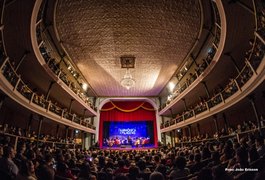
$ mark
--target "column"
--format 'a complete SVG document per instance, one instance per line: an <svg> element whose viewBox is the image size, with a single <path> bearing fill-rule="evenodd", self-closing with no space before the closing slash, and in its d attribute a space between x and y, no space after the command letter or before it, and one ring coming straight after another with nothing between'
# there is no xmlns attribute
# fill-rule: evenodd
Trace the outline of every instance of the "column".
<svg viewBox="0 0 265 180"><path fill-rule="evenodd" d="M59 136L59 132L60 126L61 125L57 124L56 131L56 138L57 140Z"/></svg>
<svg viewBox="0 0 265 180"><path fill-rule="evenodd" d="M65 143L67 140L68 136L69 126L65 126Z"/></svg>
<svg viewBox="0 0 265 180"><path fill-rule="evenodd" d="M95 134L91 134L91 146L95 144Z"/></svg>
<svg viewBox="0 0 265 180"><path fill-rule="evenodd" d="M172 109L171 108L169 109L171 114L171 118L174 119L174 117Z"/></svg>
<svg viewBox="0 0 265 180"><path fill-rule="evenodd" d="M158 97L159 105L159 110L163 109L162 108L162 102L161 97Z"/></svg>
<svg viewBox="0 0 265 180"><path fill-rule="evenodd" d="M200 136L200 124L198 122L196 126L197 130L197 135Z"/></svg>
<svg viewBox="0 0 265 180"><path fill-rule="evenodd" d="M232 62L238 74L240 74L240 70L236 62L236 61L231 54L231 52L228 52L223 54L229 57L229 58Z"/></svg>
<svg viewBox="0 0 265 180"><path fill-rule="evenodd" d="M1 95L0 98L0 111L2 107L5 99L7 96L3 95Z"/></svg>
<svg viewBox="0 0 265 180"><path fill-rule="evenodd" d="M208 100L210 97L210 95L209 90L205 81L200 82L202 83L205 89Z"/></svg>
<svg viewBox="0 0 265 180"><path fill-rule="evenodd" d="M180 99L183 101L184 105L185 111L187 111L187 106L185 98Z"/></svg>
<svg viewBox="0 0 265 180"><path fill-rule="evenodd" d="M43 116L39 116L39 121L38 128L37 141L37 145L38 147L40 135L43 121Z"/></svg>
<svg viewBox="0 0 265 180"><path fill-rule="evenodd" d="M88 109L84 109L83 111L83 115L82 116L84 120L85 118L85 114L87 110Z"/></svg>
<svg viewBox="0 0 265 180"><path fill-rule="evenodd" d="M26 130L27 132L26 136L28 136L30 134L31 130L31 125L33 118L33 114L30 114L30 117L29 117Z"/></svg>
<svg viewBox="0 0 265 180"><path fill-rule="evenodd" d="M91 119L91 124L94 125L94 116L92 116Z"/></svg>
<svg viewBox="0 0 265 180"><path fill-rule="evenodd" d="M82 132L82 149L88 149L89 148L88 145L89 139L88 141L89 137L88 139L88 133L83 131Z"/></svg>
<svg viewBox="0 0 265 180"><path fill-rule="evenodd" d="M174 129L173 132L173 142L172 146L175 147L176 145L176 129Z"/></svg>
<svg viewBox="0 0 265 180"><path fill-rule="evenodd" d="M161 120L163 125L165 125L165 121L164 116L161 116Z"/></svg>
<svg viewBox="0 0 265 180"><path fill-rule="evenodd" d="M166 146L166 140L165 133L161 133L161 141L164 147L165 144Z"/></svg>
<svg viewBox="0 0 265 180"><path fill-rule="evenodd" d="M74 137L74 135L75 129L70 129L70 138L73 139Z"/></svg>
<svg viewBox="0 0 265 180"><path fill-rule="evenodd" d="M170 131L170 137L171 143L171 147L173 147L173 131Z"/></svg>
<svg viewBox="0 0 265 180"><path fill-rule="evenodd" d="M249 94L248 99L251 104L252 108L254 112L258 127L259 130L261 127L260 118L259 120L258 112L256 106L255 99L255 95L253 94L251 95L250 96Z"/></svg>
<svg viewBox="0 0 265 180"><path fill-rule="evenodd" d="M188 127L189 137L192 138L192 133L191 124L189 124Z"/></svg>
<svg viewBox="0 0 265 180"><path fill-rule="evenodd" d="M20 59L15 69L15 73L16 72L24 60L30 52L29 51L25 51L23 55Z"/></svg>
<svg viewBox="0 0 265 180"><path fill-rule="evenodd" d="M91 138L92 140L92 134L91 133L87 133L86 140L85 139L86 144L85 142L85 148L88 149L91 147L92 143Z"/></svg>
<svg viewBox="0 0 265 180"><path fill-rule="evenodd" d="M74 99L71 99L70 101L69 110L68 108L69 113L71 113L72 107L72 106Z"/></svg>
<svg viewBox="0 0 265 180"><path fill-rule="evenodd" d="M213 118L215 126L215 131L219 133L219 129L217 119L217 115L213 115Z"/></svg>
<svg viewBox="0 0 265 180"><path fill-rule="evenodd" d="M45 99L48 100L49 98L49 97L51 90L52 87L55 82L53 81L51 81L48 88L47 92L45 96Z"/></svg>
<svg viewBox="0 0 265 180"><path fill-rule="evenodd" d="M228 124L226 116L224 112L222 114L224 122L225 127L225 131L228 132L228 130L229 124Z"/></svg>

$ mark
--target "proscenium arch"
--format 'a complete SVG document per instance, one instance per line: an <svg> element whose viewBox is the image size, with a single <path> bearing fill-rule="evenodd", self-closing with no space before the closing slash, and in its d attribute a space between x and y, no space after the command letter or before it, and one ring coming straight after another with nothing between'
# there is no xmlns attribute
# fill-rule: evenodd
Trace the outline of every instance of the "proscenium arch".
<svg viewBox="0 0 265 180"><path fill-rule="evenodd" d="M98 120L96 125L95 123L96 129L96 135L95 139L96 143L98 141L99 143L99 134L100 130L99 126L100 122L100 111L105 104L111 101L143 101L147 102L151 104L155 110L156 123L157 139L158 137L157 141L161 141L160 125L160 118L158 114L158 104L157 104L155 99L145 98L136 98L132 97L130 98L107 98L99 102L98 109L98 113L97 111L98 116L97 118Z"/></svg>

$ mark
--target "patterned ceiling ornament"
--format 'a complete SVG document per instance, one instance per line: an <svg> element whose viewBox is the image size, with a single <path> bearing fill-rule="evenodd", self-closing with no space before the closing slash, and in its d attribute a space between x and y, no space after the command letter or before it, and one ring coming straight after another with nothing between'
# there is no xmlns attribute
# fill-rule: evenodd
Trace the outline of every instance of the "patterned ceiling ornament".
<svg viewBox="0 0 265 180"><path fill-rule="evenodd" d="M92 0L58 0L55 17L55 27L58 32L58 36L67 53L79 69L91 86L99 96L157 96L165 86L189 52L198 37L201 23L201 12L199 0L157 0L143 1L121 0L100 0L96 1ZM121 79L125 74L124 70L121 66L120 59L124 55L137 57L137 69L130 69L130 73L137 82L137 88L131 88L129 91L121 86Z"/></svg>

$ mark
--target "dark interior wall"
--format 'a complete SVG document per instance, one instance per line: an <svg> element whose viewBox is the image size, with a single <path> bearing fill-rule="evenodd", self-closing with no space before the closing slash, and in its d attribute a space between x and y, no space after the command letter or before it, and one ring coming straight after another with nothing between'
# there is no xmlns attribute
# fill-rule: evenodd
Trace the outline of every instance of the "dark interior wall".
<svg viewBox="0 0 265 180"><path fill-rule="evenodd" d="M9 107L4 104L0 110L0 124L7 124L10 126L21 127L19 128L25 129L27 128L30 117L30 113L26 113L18 111L17 111L11 107ZM52 122L49 120L45 118L44 117L42 125L41 134L49 134L53 136L56 136L57 124ZM33 117L31 124L31 130L36 132L37 133L39 121L39 116L36 114L34 114ZM65 135L65 127L64 125L60 125L59 132L59 137L64 137Z"/></svg>
<svg viewBox="0 0 265 180"><path fill-rule="evenodd" d="M228 126L235 128L236 128L238 124L243 124L244 121L251 121L256 122L256 120L255 115L250 103L248 102L247 101L244 105L238 108L232 108L227 111L224 112L225 115L227 120ZM200 130L201 134L210 133L208 134L213 135L215 132L215 126L214 122L213 117L210 117L206 119L199 122L200 126ZM219 131L223 128L225 127L224 116L223 118L223 113L219 113L218 115L217 113L217 121L219 129ZM193 135L196 134L197 130L196 129L196 124L193 124L192 127L192 133ZM260 110L261 108L261 107L258 103L257 106ZM259 110L259 113L263 112Z"/></svg>

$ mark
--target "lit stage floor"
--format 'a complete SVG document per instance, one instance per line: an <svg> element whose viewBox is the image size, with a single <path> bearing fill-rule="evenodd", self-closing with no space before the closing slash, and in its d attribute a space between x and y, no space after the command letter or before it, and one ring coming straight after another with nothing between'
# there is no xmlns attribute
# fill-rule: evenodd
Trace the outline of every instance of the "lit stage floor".
<svg viewBox="0 0 265 180"><path fill-rule="evenodd" d="M100 149L107 150L127 150L125 151L130 150L144 150L157 149L157 147L153 146L138 147L127 145L123 145L125 146L118 146L120 147L114 146L116 147L107 147L105 146Z"/></svg>

